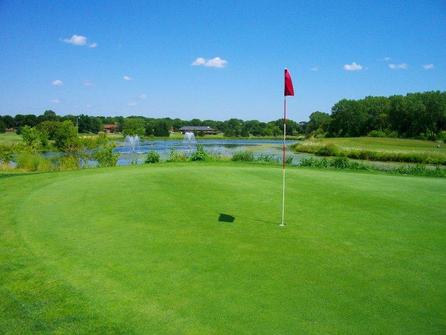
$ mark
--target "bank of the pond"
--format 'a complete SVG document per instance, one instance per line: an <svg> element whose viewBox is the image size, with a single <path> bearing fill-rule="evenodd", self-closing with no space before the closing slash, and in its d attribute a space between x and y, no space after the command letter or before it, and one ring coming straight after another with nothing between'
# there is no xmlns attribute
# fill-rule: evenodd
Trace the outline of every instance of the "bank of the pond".
<svg viewBox="0 0 446 335"><path fill-rule="evenodd" d="M167 160L173 151L179 152L186 155L189 155L196 150L197 146L202 146L205 151L214 157L231 158L234 153L242 151L251 151L255 156L262 155L270 155L277 159L281 159L282 140L274 139L214 139L206 138L208 139L196 138L192 143L183 139L155 140L151 140L141 139L136 146L132 148L124 141L116 142L117 146L114 151L120 154L118 165L128 165L134 163L143 163L146 155L149 151L153 151L157 152L162 160ZM294 164L297 164L301 158L308 155L303 154L295 154L289 147L297 141L291 140L286 141L288 155L292 156Z"/></svg>

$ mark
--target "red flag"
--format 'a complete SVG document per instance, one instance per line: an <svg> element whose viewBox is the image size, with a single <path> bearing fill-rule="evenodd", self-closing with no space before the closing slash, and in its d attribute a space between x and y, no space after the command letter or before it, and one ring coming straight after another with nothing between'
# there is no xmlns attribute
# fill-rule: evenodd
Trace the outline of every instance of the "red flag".
<svg viewBox="0 0 446 335"><path fill-rule="evenodd" d="M284 77L285 78L284 89L284 96L294 96L294 90L291 77L289 72L286 68L285 70Z"/></svg>

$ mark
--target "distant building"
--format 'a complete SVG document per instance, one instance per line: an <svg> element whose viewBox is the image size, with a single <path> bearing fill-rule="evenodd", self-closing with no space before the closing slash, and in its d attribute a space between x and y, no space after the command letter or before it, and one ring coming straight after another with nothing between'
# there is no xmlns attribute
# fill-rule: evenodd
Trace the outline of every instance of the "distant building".
<svg viewBox="0 0 446 335"><path fill-rule="evenodd" d="M5 132L16 132L16 129L14 128L7 128L6 127Z"/></svg>
<svg viewBox="0 0 446 335"><path fill-rule="evenodd" d="M105 124L104 127L104 132L107 133L114 133L118 132L119 126L116 124Z"/></svg>
<svg viewBox="0 0 446 335"><path fill-rule="evenodd" d="M197 134L197 133L208 134L217 134L218 132L218 131L208 126L184 126L179 129L183 134L187 132L191 132Z"/></svg>

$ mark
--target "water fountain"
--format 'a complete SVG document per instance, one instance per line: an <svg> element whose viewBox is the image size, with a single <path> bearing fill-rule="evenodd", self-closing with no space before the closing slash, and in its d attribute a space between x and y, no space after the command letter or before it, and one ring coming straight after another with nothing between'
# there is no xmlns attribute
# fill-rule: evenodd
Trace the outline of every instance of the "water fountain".
<svg viewBox="0 0 446 335"><path fill-rule="evenodd" d="M196 148L197 140L196 142L195 136L193 132L185 132L183 140L183 144L185 147L185 151L189 154L191 154L193 150L197 149Z"/></svg>
<svg viewBox="0 0 446 335"><path fill-rule="evenodd" d="M125 146L130 149L129 150L128 153L130 154L131 158L131 162L132 164L136 164L137 162L137 152L136 150L140 143L140 139L138 135L127 135L125 138Z"/></svg>

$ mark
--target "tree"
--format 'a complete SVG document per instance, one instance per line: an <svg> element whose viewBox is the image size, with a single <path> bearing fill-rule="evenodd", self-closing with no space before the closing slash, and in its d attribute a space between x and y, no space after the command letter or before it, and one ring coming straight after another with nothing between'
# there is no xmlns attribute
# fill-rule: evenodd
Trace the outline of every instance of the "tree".
<svg viewBox="0 0 446 335"><path fill-rule="evenodd" d="M127 118L124 120L122 132L125 136L129 135L130 136L138 135L139 136L143 136L145 132L145 122L143 119L139 118Z"/></svg>
<svg viewBox="0 0 446 335"><path fill-rule="evenodd" d="M170 135L169 131L169 127L167 122L165 121L159 121L155 123L153 132L155 136L160 137L167 137Z"/></svg>
<svg viewBox="0 0 446 335"><path fill-rule="evenodd" d="M352 137L360 136L365 134L366 124L368 117L365 111L361 105L358 101L352 100L343 99L337 103L332 107L332 120L329 127L329 132L331 135L345 137L351 136Z"/></svg>
<svg viewBox="0 0 446 335"><path fill-rule="evenodd" d="M85 115L81 114L81 115L77 117L78 128L78 132L81 133L95 133L95 134L99 132L101 128L101 122L97 117Z"/></svg>
<svg viewBox="0 0 446 335"><path fill-rule="evenodd" d="M41 117L42 119L42 121L57 121L58 119L58 118L55 112L51 110L46 110Z"/></svg>
<svg viewBox="0 0 446 335"><path fill-rule="evenodd" d="M69 153L74 153L78 151L79 147L79 140L78 136L77 129L71 121L65 120L67 121L59 122L54 134L54 146L61 151Z"/></svg>
<svg viewBox="0 0 446 335"><path fill-rule="evenodd" d="M6 128L14 128L15 126L15 122L13 117L9 115L5 115L1 117L4 123Z"/></svg>
<svg viewBox="0 0 446 335"><path fill-rule="evenodd" d="M331 122L331 116L327 113L317 111L315 112L314 112L310 115L308 124L306 126L306 133L318 132L324 132L328 131L329 126Z"/></svg>
<svg viewBox="0 0 446 335"><path fill-rule="evenodd" d="M243 120L233 118L229 120L224 122L225 123L224 128L224 135L230 137L237 137L241 135L241 131L243 126Z"/></svg>
<svg viewBox="0 0 446 335"><path fill-rule="evenodd" d="M33 150L37 150L40 146L41 144L40 137L40 133L36 128L26 125L22 127L21 132L22 139L26 146Z"/></svg>
<svg viewBox="0 0 446 335"><path fill-rule="evenodd" d="M22 127L22 129L21 133L23 141L27 147L31 149L32 150L36 150L40 148L41 147L46 147L48 144L48 138L47 133L39 131L37 127L31 127L26 125Z"/></svg>
<svg viewBox="0 0 446 335"><path fill-rule="evenodd" d="M2 118L0 116L0 133L4 133L6 129L6 125Z"/></svg>

